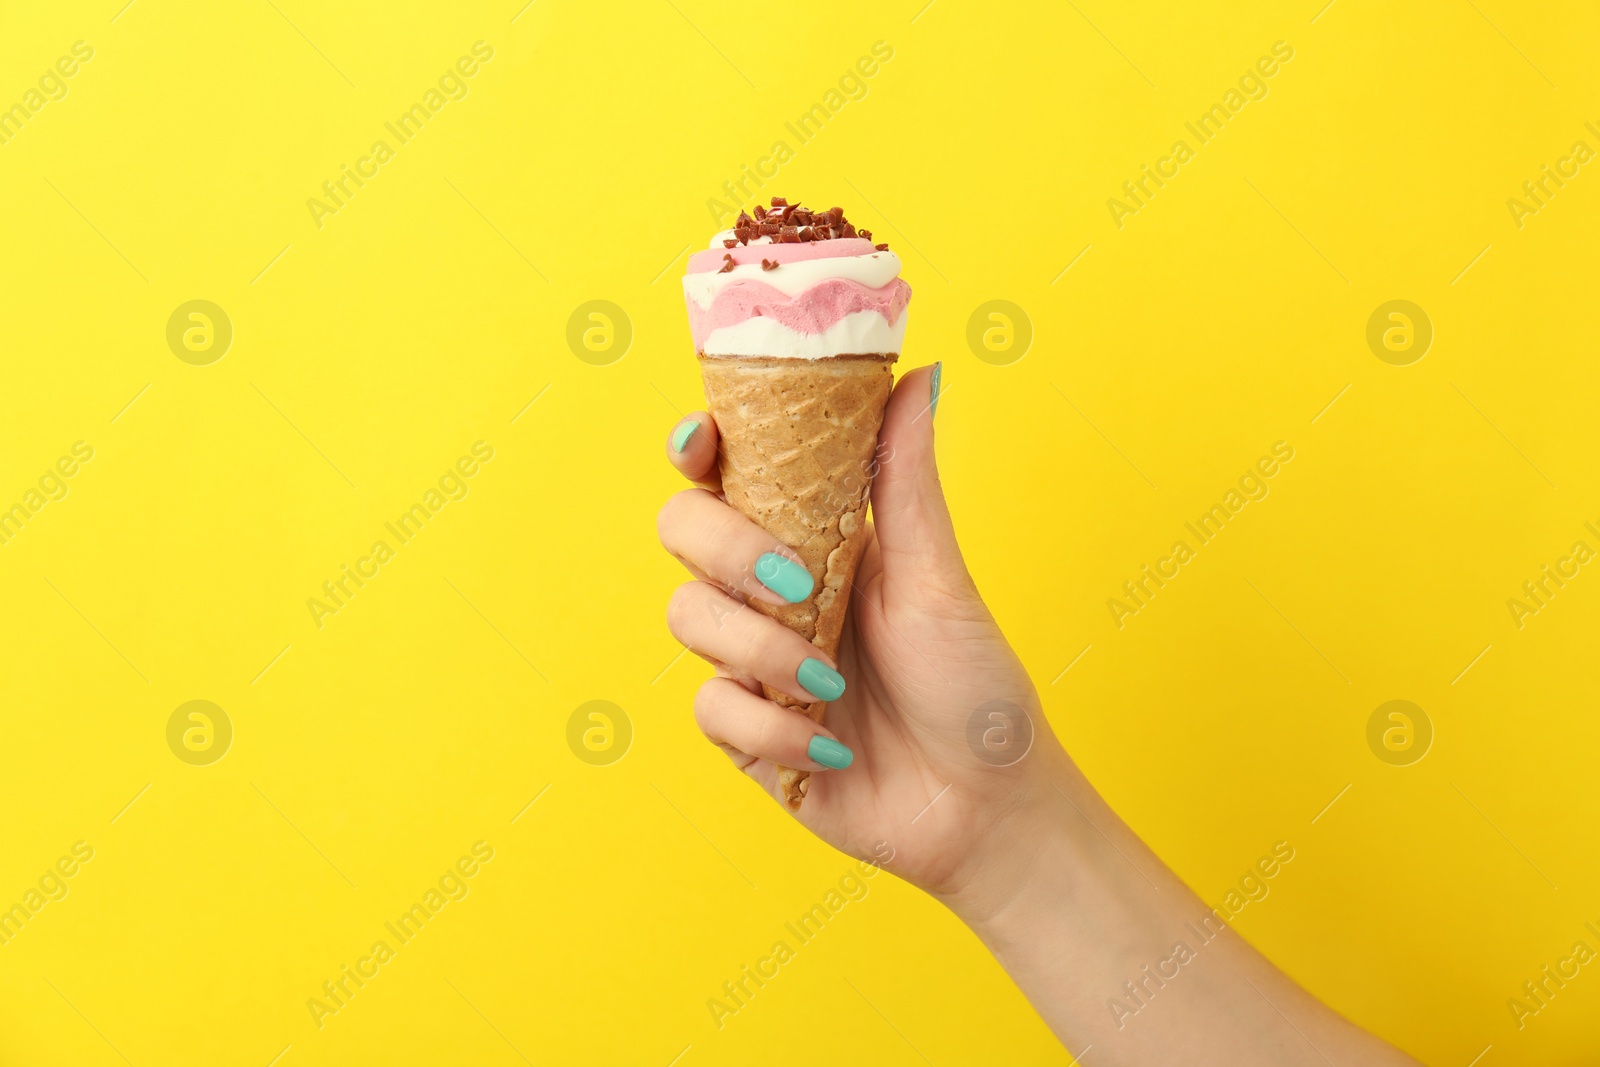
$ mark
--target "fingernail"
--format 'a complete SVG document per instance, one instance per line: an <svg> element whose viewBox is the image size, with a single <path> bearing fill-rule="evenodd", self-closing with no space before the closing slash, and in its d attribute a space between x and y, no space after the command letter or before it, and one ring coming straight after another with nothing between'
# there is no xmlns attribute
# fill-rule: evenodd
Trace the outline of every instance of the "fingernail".
<svg viewBox="0 0 1600 1067"><path fill-rule="evenodd" d="M754 567L755 575L762 584L791 604L801 603L809 597L814 587L813 577L804 566L776 553L768 552L759 557Z"/></svg>
<svg viewBox="0 0 1600 1067"><path fill-rule="evenodd" d="M845 691L846 683L839 673L815 658L806 658L796 671L797 680L806 691L822 701L830 701L838 699Z"/></svg>
<svg viewBox="0 0 1600 1067"><path fill-rule="evenodd" d="M935 415L940 394L940 385L942 369L942 360L935 364L930 381L930 404L929 409L931 418Z"/></svg>
<svg viewBox="0 0 1600 1067"><path fill-rule="evenodd" d="M831 769L846 769L853 761L853 753L849 748L839 742L821 735L815 735L809 744L807 754L812 761Z"/></svg>
<svg viewBox="0 0 1600 1067"><path fill-rule="evenodd" d="M674 453L682 453L690 440L700 426L700 422L696 420L687 420L680 424L673 432L671 436L671 443Z"/></svg>

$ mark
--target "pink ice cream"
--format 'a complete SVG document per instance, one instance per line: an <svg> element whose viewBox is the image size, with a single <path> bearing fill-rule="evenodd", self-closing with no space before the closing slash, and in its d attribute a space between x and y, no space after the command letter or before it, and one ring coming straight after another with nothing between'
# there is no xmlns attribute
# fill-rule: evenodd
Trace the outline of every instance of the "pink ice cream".
<svg viewBox="0 0 1600 1067"><path fill-rule="evenodd" d="M684 286L692 334L697 352L716 356L760 356L815 359L854 354L899 353L904 335L911 289L899 276L899 257L843 221L842 212L813 214L776 200L773 210L754 219L742 214L736 228L715 235L709 249L690 256ZM819 225L798 225L815 217Z"/></svg>

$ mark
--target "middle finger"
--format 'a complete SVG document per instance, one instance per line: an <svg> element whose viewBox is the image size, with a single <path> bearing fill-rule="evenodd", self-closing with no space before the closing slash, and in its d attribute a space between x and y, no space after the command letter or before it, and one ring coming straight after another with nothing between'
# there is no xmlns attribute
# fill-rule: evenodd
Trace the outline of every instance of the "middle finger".
<svg viewBox="0 0 1600 1067"><path fill-rule="evenodd" d="M737 601L707 583L696 581L679 586L669 602L668 625L675 638L697 653L746 674L805 703L837 700L845 692L845 681L822 651L782 624Z"/></svg>

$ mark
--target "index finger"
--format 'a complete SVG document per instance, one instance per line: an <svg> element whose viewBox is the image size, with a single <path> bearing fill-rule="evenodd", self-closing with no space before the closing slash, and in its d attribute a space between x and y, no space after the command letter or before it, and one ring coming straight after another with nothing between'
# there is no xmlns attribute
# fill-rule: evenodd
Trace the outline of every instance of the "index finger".
<svg viewBox="0 0 1600 1067"><path fill-rule="evenodd" d="M721 484L717 461L719 442L719 433L715 422L707 411L694 411L674 425L668 436L667 451L669 460L683 475L696 484L713 492L720 492Z"/></svg>

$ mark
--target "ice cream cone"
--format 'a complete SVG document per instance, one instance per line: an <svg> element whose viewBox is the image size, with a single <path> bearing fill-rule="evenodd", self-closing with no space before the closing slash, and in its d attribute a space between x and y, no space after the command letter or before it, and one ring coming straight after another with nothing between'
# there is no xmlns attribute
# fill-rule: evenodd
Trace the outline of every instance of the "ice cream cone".
<svg viewBox="0 0 1600 1067"><path fill-rule="evenodd" d="M835 660L866 538L869 490L878 465L877 438L892 385L892 369L903 340L911 288L899 277L900 259L846 219L841 208L815 212L773 197L771 210L759 207L713 238L709 248L690 257L683 286L710 411L720 432L719 468L727 502L796 553L813 578L812 593L799 604L771 605L752 599L750 605L784 624ZM779 766L780 793L790 810L798 810L807 791L811 772ZM821 723L827 703L802 701L766 686L765 697Z"/></svg>
<svg viewBox="0 0 1600 1067"><path fill-rule="evenodd" d="M866 534L866 519L871 481L877 467L877 437L892 384L892 365L898 356L892 353L809 360L754 357L699 357L709 409L721 436L719 467L727 502L797 553L814 580L814 593L800 604L771 605L752 599L751 606L776 619L835 659ZM797 811L808 788L809 771L779 767L779 780L786 805ZM770 687L763 687L767 698L822 722L826 702L805 703Z"/></svg>

